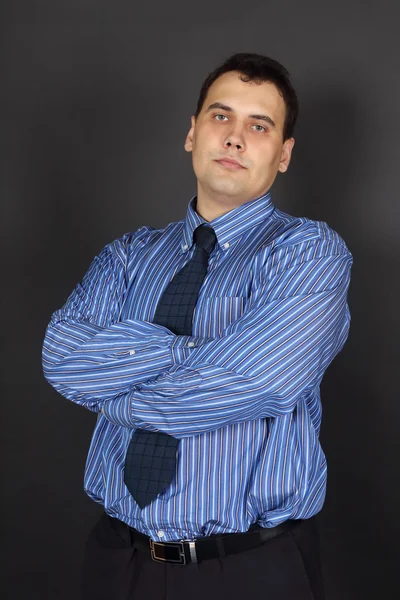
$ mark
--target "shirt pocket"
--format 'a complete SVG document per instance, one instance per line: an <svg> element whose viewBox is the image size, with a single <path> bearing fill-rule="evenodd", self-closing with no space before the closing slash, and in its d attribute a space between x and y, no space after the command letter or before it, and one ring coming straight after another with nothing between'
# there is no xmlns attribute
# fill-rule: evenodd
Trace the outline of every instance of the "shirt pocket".
<svg viewBox="0 0 400 600"><path fill-rule="evenodd" d="M224 330L242 316L244 310L246 298L241 296L223 296L219 297L204 297L196 307L194 315L194 324L195 335L211 337L215 337L222 334Z"/></svg>

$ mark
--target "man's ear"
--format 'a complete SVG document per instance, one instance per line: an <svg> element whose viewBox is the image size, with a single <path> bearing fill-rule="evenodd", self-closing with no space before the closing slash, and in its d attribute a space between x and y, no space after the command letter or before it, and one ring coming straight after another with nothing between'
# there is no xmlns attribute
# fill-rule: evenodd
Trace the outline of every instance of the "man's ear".
<svg viewBox="0 0 400 600"><path fill-rule="evenodd" d="M294 137L289 138L284 142L281 155L281 158L278 170L283 173L287 171L290 163L292 151L295 141Z"/></svg>
<svg viewBox="0 0 400 600"><path fill-rule="evenodd" d="M191 117L191 127L187 135L185 142L184 147L187 152L191 152L193 147L193 140L196 120L193 114Z"/></svg>

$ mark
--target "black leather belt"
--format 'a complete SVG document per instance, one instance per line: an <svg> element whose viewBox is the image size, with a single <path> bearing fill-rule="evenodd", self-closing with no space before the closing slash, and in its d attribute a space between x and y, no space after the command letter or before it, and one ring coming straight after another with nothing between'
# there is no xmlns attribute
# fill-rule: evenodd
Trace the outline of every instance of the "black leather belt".
<svg viewBox="0 0 400 600"><path fill-rule="evenodd" d="M148 536L130 527L133 546L149 555L155 562L168 562L185 565L189 563L198 563L207 559L220 557L249 550L260 546L268 540L281 534L291 529L303 520L288 520L274 528L264 528L256 524L251 525L248 531L230 534L219 534L197 538L192 540L185 540L166 542L155 542Z"/></svg>

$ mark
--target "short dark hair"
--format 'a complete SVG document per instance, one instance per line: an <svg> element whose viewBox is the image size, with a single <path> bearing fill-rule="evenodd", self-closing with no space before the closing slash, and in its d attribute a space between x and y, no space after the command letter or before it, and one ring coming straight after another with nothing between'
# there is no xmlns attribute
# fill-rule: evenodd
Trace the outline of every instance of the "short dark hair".
<svg viewBox="0 0 400 600"><path fill-rule="evenodd" d="M241 80L245 82L252 81L257 83L266 82L270 82L275 85L283 97L286 107L285 120L283 130L283 141L293 136L294 128L297 120L299 109L297 96L290 79L290 75L286 68L277 61L268 57L259 54L251 53L236 53L227 58L223 64L218 67L206 77L201 87L195 115L196 120L200 112L210 87L218 77L227 72L233 71L237 71L241 73Z"/></svg>

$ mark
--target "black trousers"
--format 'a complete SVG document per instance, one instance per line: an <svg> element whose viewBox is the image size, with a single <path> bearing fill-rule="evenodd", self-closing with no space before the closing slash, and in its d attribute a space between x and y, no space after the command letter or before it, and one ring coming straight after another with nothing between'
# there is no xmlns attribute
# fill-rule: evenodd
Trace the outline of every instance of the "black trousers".
<svg viewBox="0 0 400 600"><path fill-rule="evenodd" d="M315 517L299 522L293 529L267 541L260 547L236 554L185 565L170 563L158 563L132 545L131 531L124 523L104 513L91 532L86 542L81 581L81 600L176 600L181 597L190 600L240 600L262 599L267 600L324 600L319 551L319 534Z"/></svg>

